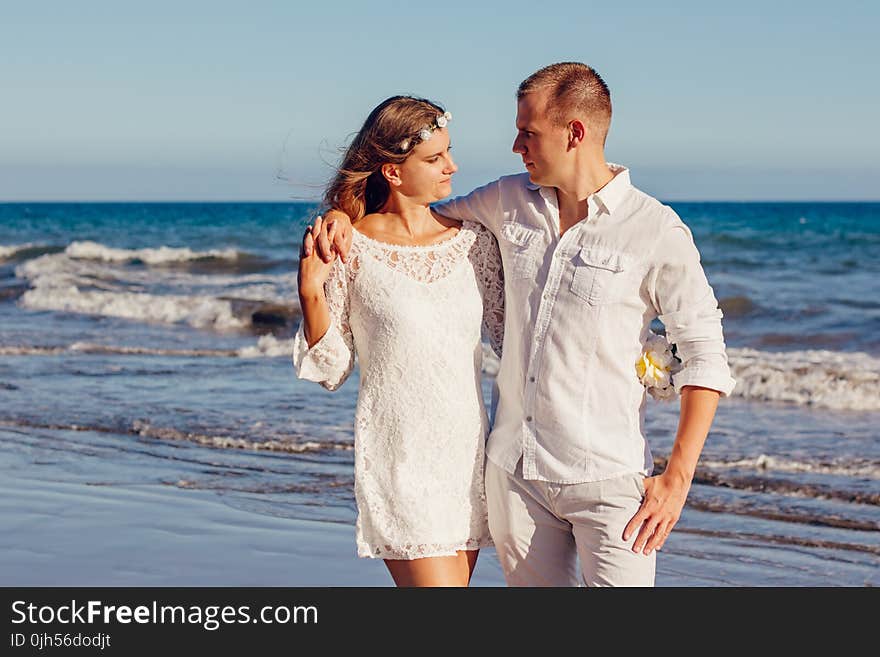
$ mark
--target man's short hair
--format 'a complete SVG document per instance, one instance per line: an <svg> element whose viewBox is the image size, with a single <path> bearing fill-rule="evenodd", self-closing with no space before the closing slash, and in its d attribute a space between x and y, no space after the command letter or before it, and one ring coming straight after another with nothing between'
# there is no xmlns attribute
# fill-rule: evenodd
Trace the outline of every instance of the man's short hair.
<svg viewBox="0 0 880 657"><path fill-rule="evenodd" d="M538 70L523 81L517 91L517 100L521 99L527 94L540 90L548 89L550 94L547 106L548 119L561 126L565 125L577 114L585 116L596 134L604 143L611 121L612 109L610 92L605 82L595 70L585 64L576 62L564 62L550 65Z"/></svg>

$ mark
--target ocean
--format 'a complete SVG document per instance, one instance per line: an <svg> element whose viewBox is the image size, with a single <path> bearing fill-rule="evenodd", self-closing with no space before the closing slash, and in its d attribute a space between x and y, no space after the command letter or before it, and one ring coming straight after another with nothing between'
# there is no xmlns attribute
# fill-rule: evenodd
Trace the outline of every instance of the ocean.
<svg viewBox="0 0 880 657"><path fill-rule="evenodd" d="M211 491L229 505L258 515L354 524L352 425L357 393L357 373L335 394L295 378L290 358L292 336L300 322L295 283L299 240L316 207L306 203L0 203L0 448L25 463L29 478L104 486L144 484ZM880 584L880 291L880 203L671 203L692 230L709 279L721 304L731 369L738 382L733 397L722 400L684 512L674 533L692 537L686 554L671 539L658 561L658 584L723 585L863 586ZM646 430L659 470L671 448L677 421L677 404L648 401ZM494 363L487 363L483 391L488 398Z"/></svg>

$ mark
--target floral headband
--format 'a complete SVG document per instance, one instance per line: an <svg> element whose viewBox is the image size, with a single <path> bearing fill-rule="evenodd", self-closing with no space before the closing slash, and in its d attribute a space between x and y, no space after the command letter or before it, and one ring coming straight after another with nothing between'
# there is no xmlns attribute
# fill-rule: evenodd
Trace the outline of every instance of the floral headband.
<svg viewBox="0 0 880 657"><path fill-rule="evenodd" d="M400 144L400 151L406 152L417 143L426 141L431 138L434 130L440 128L445 128L450 120L452 119L452 115L448 110L437 116L433 124L422 128L415 136L404 139Z"/></svg>

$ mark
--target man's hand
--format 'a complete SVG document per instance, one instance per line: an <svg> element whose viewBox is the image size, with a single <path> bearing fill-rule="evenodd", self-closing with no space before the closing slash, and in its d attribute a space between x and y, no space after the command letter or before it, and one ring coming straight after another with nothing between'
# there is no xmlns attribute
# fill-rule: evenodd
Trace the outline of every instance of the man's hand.
<svg viewBox="0 0 880 657"><path fill-rule="evenodd" d="M662 474L644 479L645 493L644 500L639 510L624 529L623 538L626 542L637 529L639 532L633 544L633 551L649 555L652 551L661 549L671 531L677 522L684 507L691 483L666 471Z"/></svg>
<svg viewBox="0 0 880 657"><path fill-rule="evenodd" d="M699 386L685 385L681 392L681 409L678 429L673 447L663 474L644 479L645 498L639 510L627 525L623 533L623 539L628 540L637 529L638 535L633 544L633 550L648 555L654 550L662 547L678 519L685 504L700 454L716 411L720 393L716 390Z"/></svg>
<svg viewBox="0 0 880 657"><path fill-rule="evenodd" d="M330 210L323 218L319 217L316 221L312 231L306 235L303 245L304 254L308 257L315 251L320 259L327 263L332 262L338 253L343 262L347 262L347 257L352 243L352 226L351 221L347 214L338 210Z"/></svg>

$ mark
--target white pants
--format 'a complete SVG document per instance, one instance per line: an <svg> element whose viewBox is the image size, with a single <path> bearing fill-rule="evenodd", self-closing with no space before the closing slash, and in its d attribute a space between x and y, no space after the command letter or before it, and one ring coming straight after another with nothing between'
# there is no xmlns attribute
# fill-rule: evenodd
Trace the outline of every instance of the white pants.
<svg viewBox="0 0 880 657"><path fill-rule="evenodd" d="M576 484L560 484L523 479L521 460L513 476L487 459L486 484L490 529L508 586L654 586L656 551L647 556L631 550L638 532L633 532L628 542L622 539L624 529L640 507L645 492L642 473L636 473L601 481ZM580 557L581 573L577 571Z"/></svg>

